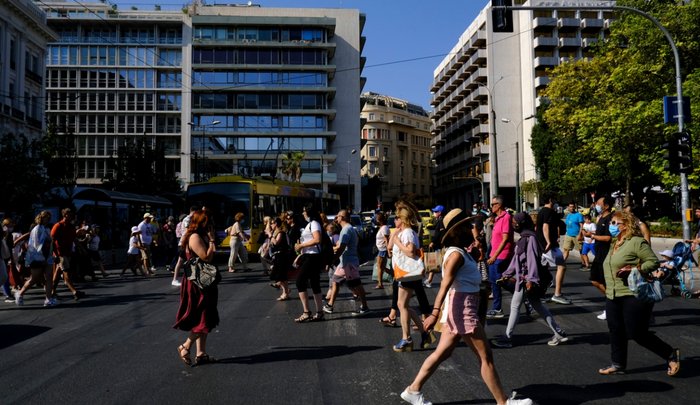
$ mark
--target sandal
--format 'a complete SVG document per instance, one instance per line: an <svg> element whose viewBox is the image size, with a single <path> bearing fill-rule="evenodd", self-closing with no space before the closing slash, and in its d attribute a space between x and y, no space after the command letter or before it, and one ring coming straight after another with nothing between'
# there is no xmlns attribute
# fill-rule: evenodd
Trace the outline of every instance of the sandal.
<svg viewBox="0 0 700 405"><path fill-rule="evenodd" d="M667 364L668 364L667 373L668 376L675 376L680 370L680 350L677 348L673 350L672 354L669 358Z"/></svg>
<svg viewBox="0 0 700 405"><path fill-rule="evenodd" d="M602 375L617 375L624 374L624 369L615 365L609 365L608 367L602 368L598 370L598 373Z"/></svg>
<svg viewBox="0 0 700 405"><path fill-rule="evenodd" d="M397 326L396 322L396 318L392 318L388 316L379 320L379 322L388 327L395 327Z"/></svg>
<svg viewBox="0 0 700 405"><path fill-rule="evenodd" d="M215 358L211 357L207 354L206 353L201 355L196 356L194 364L197 366L205 364L210 364L218 362Z"/></svg>
<svg viewBox="0 0 700 405"><path fill-rule="evenodd" d="M312 318L311 320L315 322L320 321L322 321L324 318L324 313L322 312L317 312Z"/></svg>
<svg viewBox="0 0 700 405"><path fill-rule="evenodd" d="M303 312L301 316L293 320L297 323L302 323L312 321L311 312Z"/></svg>
<svg viewBox="0 0 700 405"><path fill-rule="evenodd" d="M287 295L283 295L279 297L278 296L277 301L286 301L290 299L291 298Z"/></svg>
<svg viewBox="0 0 700 405"><path fill-rule="evenodd" d="M178 354L180 358L187 366L191 366L192 365L192 361L190 357L190 350L184 347L184 345L180 345L177 349L178 350Z"/></svg>

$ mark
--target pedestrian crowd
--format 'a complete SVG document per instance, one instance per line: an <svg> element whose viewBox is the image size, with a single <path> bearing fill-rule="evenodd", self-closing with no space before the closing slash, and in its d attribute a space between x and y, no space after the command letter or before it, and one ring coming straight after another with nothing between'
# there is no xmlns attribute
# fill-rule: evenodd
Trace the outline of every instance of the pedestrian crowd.
<svg viewBox="0 0 700 405"><path fill-rule="evenodd" d="M470 215L460 209L447 210L441 204L433 208L432 235L427 247L420 240L421 217L413 203L398 200L393 216L376 212L374 290L391 289L391 304L388 314L379 320L382 325L402 329L391 349L400 353L414 350L413 332L420 334L420 348L426 349L438 342L433 353L425 360L411 384L400 395L411 404L429 404L421 388L440 366L462 341L475 352L483 380L498 404L532 404L531 400L507 396L493 360L491 346L511 349L517 342L514 332L520 318L539 316L552 334L547 344L554 347L571 340L548 308L548 304L571 305L573 301L564 294L567 259L572 251L579 251L582 271L588 272L591 285L605 297L605 305L596 317L607 322L610 338L611 362L598 370L600 375L623 374L627 364L629 339L656 354L666 363L666 375L673 376L680 372L681 352L649 331L654 304L636 298L626 280L632 270L649 277L663 277L670 264L661 265L650 245L649 228L628 209L614 210L614 199L600 195L584 216L573 202L567 205L562 218L555 195L544 195L544 204L534 219L529 213L508 211L501 196L492 197L490 208L475 206ZM290 284L294 282L301 307L295 323L320 322L336 312L340 290L346 286L356 302L353 317L371 313L360 273L360 236L351 223L349 209L326 216L309 203L298 213L289 210L265 219L262 231L256 242L265 273L270 277L270 286L279 290L278 302L293 299ZM174 328L188 332L186 340L176 348L179 357L188 367L217 361L206 352L207 335L219 324L217 280L203 287L198 282L197 263L213 263L217 242L212 217L206 207L194 207L178 221L170 216L161 228L154 223L154 216L145 212L142 222L131 228L127 260L120 276L128 269L136 276L150 277L156 270L152 254L153 246L163 245L167 266L173 273L172 285L180 288L180 301ZM25 291L33 285L44 286L45 306L57 305L56 288L61 279L76 300L86 295L73 284L74 278L95 277L95 267L107 276L99 256L99 227L82 223L76 227L71 209L63 209L61 220L49 229L51 213L44 211L37 215L33 228L26 235L14 232L12 220L3 220L2 259L0 282L7 300L22 305ZM247 233L244 228L245 213L235 213L235 222L224 231L230 242L228 272L248 271ZM489 340L484 329L488 321L508 317L505 333ZM424 289L433 287L433 277L438 271L442 276L432 305ZM438 254L438 265L426 272L424 254ZM503 307L504 290L512 295L507 315ZM671 262L673 252L664 250L663 254ZM322 275L327 275L328 285L322 285ZM700 231L695 239L687 242L700 243ZM410 303L415 296L418 311ZM554 294L546 295L551 286Z"/></svg>

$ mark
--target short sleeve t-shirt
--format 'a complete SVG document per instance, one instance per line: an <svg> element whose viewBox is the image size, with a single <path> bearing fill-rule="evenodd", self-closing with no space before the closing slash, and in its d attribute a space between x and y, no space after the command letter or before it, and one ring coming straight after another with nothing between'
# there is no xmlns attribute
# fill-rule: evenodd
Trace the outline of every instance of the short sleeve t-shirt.
<svg viewBox="0 0 700 405"><path fill-rule="evenodd" d="M584 223L584 219L582 214L578 212L573 212L575 213L570 213L566 216L565 220L566 226L566 235L570 237L576 237L579 235L582 223Z"/></svg>
<svg viewBox="0 0 700 405"><path fill-rule="evenodd" d="M603 262L607 255L611 244L611 242L605 242L597 240L596 239L594 251L595 255L594 262L601 263ZM609 228L610 222L612 218L612 214L608 214L606 217L599 216L596 226L596 236L610 236Z"/></svg>
<svg viewBox="0 0 700 405"><path fill-rule="evenodd" d="M543 233L543 224L549 224L549 232L550 248L554 249L559 247L558 238L558 229L560 221L556 212L550 208L544 206L539 212L537 218L537 225L536 234L539 242L543 247L548 245Z"/></svg>
<svg viewBox="0 0 700 405"><path fill-rule="evenodd" d="M153 230L152 226L144 221L142 221L138 226L138 227L141 232L141 240L144 245L150 245L152 241Z"/></svg>
<svg viewBox="0 0 700 405"><path fill-rule="evenodd" d="M138 242L138 240L137 236L132 236L129 241L129 247L127 253L131 255L135 255L140 253L140 251L137 246Z"/></svg>
<svg viewBox="0 0 700 405"><path fill-rule="evenodd" d="M345 245L345 249L341 255L340 258L339 266L352 265L359 266L358 245L359 238L357 233L353 227L349 224L342 228L339 239L340 243Z"/></svg>
<svg viewBox="0 0 700 405"><path fill-rule="evenodd" d="M590 232L595 233L596 231L596 224L592 222L588 223L583 223L583 228L586 232ZM584 237L584 243L591 244L591 243L595 243L594 239L591 237Z"/></svg>
<svg viewBox="0 0 700 405"><path fill-rule="evenodd" d="M513 256L513 230L511 216L506 210L501 215L496 218L494 224L491 239L491 249L495 252L501 244L504 238L504 234L508 234L509 239L502 250L497 257L497 259L506 260Z"/></svg>
<svg viewBox="0 0 700 405"><path fill-rule="evenodd" d="M417 233L410 228L407 228L400 232L398 236L401 243L405 246L412 243L416 248L420 246L418 237ZM404 254L399 247L395 245L392 250L392 255Z"/></svg>
<svg viewBox="0 0 700 405"><path fill-rule="evenodd" d="M301 237L301 243L303 244L309 242L313 240L313 232L322 232L321 226L318 221L315 220L308 223L306 227L302 230ZM320 253L318 245L314 244L313 246L306 247L302 249L301 254L316 254Z"/></svg>
<svg viewBox="0 0 700 405"><path fill-rule="evenodd" d="M378 251L387 251L387 240L390 235L390 231L388 225L382 225L379 229L376 235L376 246Z"/></svg>

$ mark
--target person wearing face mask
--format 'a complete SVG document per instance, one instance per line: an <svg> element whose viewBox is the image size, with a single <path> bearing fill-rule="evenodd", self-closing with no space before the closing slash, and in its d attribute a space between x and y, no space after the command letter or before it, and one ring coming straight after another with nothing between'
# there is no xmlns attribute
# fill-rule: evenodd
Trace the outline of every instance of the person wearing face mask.
<svg viewBox="0 0 700 405"><path fill-rule="evenodd" d="M597 214L596 230L593 232L584 231L584 237L590 237L594 242L594 257L589 278L593 286L597 288L602 294L605 294L606 282L603 272L603 263L608 253L612 239L609 228L611 218L611 210L614 204L612 197L604 196L596 200L595 210ZM596 317L601 320L606 320L606 311L604 311Z"/></svg>
<svg viewBox="0 0 700 405"><path fill-rule="evenodd" d="M62 219L54 225L51 231L51 238L53 245L53 253L56 263L54 276L53 289L53 295L55 296L58 283L62 277L65 285L72 293L75 301L86 296L84 292L76 289L71 280L75 274L71 267L71 262L73 246L76 238L76 231L73 224L74 214L70 208L66 208L61 211Z"/></svg>
<svg viewBox="0 0 700 405"><path fill-rule="evenodd" d="M627 363L628 340L632 339L641 346L649 350L666 361L668 376L676 376L680 369L681 363L679 348L673 348L648 329L654 304L637 299L627 285L627 279L634 265L646 277L652 275L656 277L662 276L663 272L658 269L658 260L647 241L643 238L634 215L623 211L618 211L610 216L609 232L613 239L610 250L603 263L603 270L606 283L606 304L607 322L610 334L611 356L611 364L598 370L600 375L624 374Z"/></svg>
<svg viewBox="0 0 700 405"><path fill-rule="evenodd" d="M551 298L551 301L563 305L569 305L573 302L562 294L562 286L566 270L564 257L558 243L559 233L559 226L562 222L559 218L555 208L555 196L550 193L544 196L543 200L545 204L540 210L537 216L537 223L536 232L539 243L543 246L542 263L551 267L556 265L555 288L554 294Z"/></svg>
<svg viewBox="0 0 700 405"><path fill-rule="evenodd" d="M303 313L298 317L294 319L295 322L300 323L323 320L324 314L322 311L322 300L320 282L320 274L323 266L320 248L322 231L320 219L318 213L312 204L308 204L303 210L303 216L307 223L306 227L302 229L300 241L294 245L295 251L301 252L301 255L294 260L294 265L301 269L296 281L299 296L303 309ZM308 304L308 295L307 291L309 286L311 287L316 309L316 314L312 316Z"/></svg>

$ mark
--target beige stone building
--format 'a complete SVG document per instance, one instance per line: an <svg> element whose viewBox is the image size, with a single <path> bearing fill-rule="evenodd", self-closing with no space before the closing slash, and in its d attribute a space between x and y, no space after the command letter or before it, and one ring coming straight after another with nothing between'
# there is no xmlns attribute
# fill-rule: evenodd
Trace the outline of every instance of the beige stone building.
<svg viewBox="0 0 700 405"><path fill-rule="evenodd" d="M427 113L422 107L403 100L366 91L361 97L362 110L361 115L363 125L361 137L361 154L362 164L361 171L363 192L362 209L373 209L381 202L385 209L390 207L394 201L403 196L410 198L420 207L427 207L432 203L431 192L431 122Z"/></svg>
<svg viewBox="0 0 700 405"><path fill-rule="evenodd" d="M2 0L0 4L0 135L9 134L26 137L30 139L38 139L43 135L44 123L44 95L45 57L48 42L56 39L56 34L46 26L46 13L29 0Z"/></svg>

